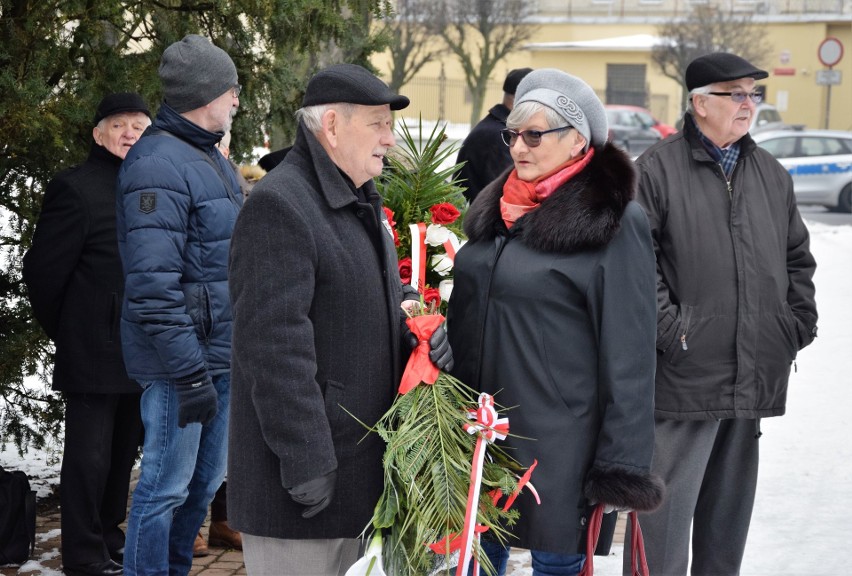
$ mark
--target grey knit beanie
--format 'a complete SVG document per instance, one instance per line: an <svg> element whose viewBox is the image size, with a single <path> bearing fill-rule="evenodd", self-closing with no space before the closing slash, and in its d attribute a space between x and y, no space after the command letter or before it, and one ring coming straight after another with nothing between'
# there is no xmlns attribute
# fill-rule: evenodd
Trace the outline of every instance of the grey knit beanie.
<svg viewBox="0 0 852 576"><path fill-rule="evenodd" d="M592 88L583 80L557 69L537 69L525 76L518 86L515 97L515 106L527 101L533 101L550 107L565 119L567 123L574 127L586 138L588 145L595 147L603 146L607 140L609 131L605 108Z"/></svg>
<svg viewBox="0 0 852 576"><path fill-rule="evenodd" d="M211 102L238 84L237 69L227 53L202 36L191 34L170 45L163 53L158 71L164 91L165 102L178 113L184 113L202 107Z"/></svg>

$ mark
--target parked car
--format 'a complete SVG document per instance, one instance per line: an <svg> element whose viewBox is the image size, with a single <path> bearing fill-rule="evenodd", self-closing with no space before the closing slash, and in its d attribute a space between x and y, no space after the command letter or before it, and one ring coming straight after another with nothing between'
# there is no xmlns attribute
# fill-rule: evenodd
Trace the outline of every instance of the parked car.
<svg viewBox="0 0 852 576"><path fill-rule="evenodd" d="M804 125L795 125L784 122L779 112L775 106L765 103L761 103L756 106L755 116L753 116L749 131L753 135L765 131L799 129L803 129Z"/></svg>
<svg viewBox="0 0 852 576"><path fill-rule="evenodd" d="M622 148L632 157L637 157L649 147L661 139L660 133L646 125L635 112L607 106L606 111L609 128L609 141Z"/></svg>
<svg viewBox="0 0 852 576"><path fill-rule="evenodd" d="M649 127L655 130L660 134L662 139L678 131L675 127L661 122L655 118L649 110L643 107L628 105L606 105L606 109L621 110L635 113L638 117L640 121L645 127Z"/></svg>
<svg viewBox="0 0 852 576"><path fill-rule="evenodd" d="M791 130L763 131L753 135L755 142L776 157L779 161L792 175L797 202L801 204L812 204L825 206L834 211L852 212L852 132L831 130L812 130L797 129Z"/></svg>

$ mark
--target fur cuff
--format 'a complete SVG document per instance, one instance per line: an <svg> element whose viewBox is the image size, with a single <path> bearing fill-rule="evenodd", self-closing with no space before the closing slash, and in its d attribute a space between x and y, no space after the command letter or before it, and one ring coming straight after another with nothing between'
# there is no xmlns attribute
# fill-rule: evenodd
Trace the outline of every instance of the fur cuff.
<svg viewBox="0 0 852 576"><path fill-rule="evenodd" d="M664 490L664 482L658 477L645 472L638 473L622 468L617 469L613 468L608 469L592 468L588 474L584 492L588 501L609 504L619 508L627 508L638 511L650 511L656 509L662 501Z"/></svg>

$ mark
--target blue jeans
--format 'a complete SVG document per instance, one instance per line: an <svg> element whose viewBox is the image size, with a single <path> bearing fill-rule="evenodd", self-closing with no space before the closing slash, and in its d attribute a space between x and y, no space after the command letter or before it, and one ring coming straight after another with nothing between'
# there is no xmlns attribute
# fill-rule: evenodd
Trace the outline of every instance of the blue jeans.
<svg viewBox="0 0 852 576"><path fill-rule="evenodd" d="M140 479L133 493L127 529L124 558L124 574L129 576L144 575L187 575L191 567L194 540L207 514L207 509L224 477L226 466L230 375L226 373L212 378L218 397L218 411L212 422L204 426L195 422L181 429L178 425L178 400L174 385L162 380L139 382L144 389L141 400L141 413L145 431Z"/></svg>
<svg viewBox="0 0 852 576"><path fill-rule="evenodd" d="M562 554L530 550L533 572L533 576L572 576L577 574L582 570L585 560L585 554ZM497 571L494 576L505 576L510 551L510 547L503 547L498 543L482 539L481 544L482 548ZM486 576L485 570L480 566L480 576ZM472 567L469 576L472 571Z"/></svg>

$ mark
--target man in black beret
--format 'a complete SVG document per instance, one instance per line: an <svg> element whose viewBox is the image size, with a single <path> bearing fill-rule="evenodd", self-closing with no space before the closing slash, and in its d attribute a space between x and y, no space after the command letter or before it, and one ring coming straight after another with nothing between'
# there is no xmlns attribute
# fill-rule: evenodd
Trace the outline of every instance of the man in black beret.
<svg viewBox="0 0 852 576"><path fill-rule="evenodd" d="M382 458L385 443L375 434L366 435L362 423L372 425L390 408L399 383L402 360L409 349L404 343L403 291L392 234L373 180L382 172L384 156L395 143L392 112L410 104L362 66L341 63L322 70L309 81L298 116L299 124L295 143L283 160L256 185L239 216L232 240L229 277L234 318L228 506L230 524L243 534L244 559L249 573L291 576L343 574L358 559L358 536L368 524L383 487ZM433 351L436 364L443 368L451 358L448 345Z"/></svg>
<svg viewBox="0 0 852 576"><path fill-rule="evenodd" d="M817 312L812 278L817 265L809 248L809 233L797 209L791 176L769 153L757 146L747 132L762 96L756 83L768 74L735 54L713 53L694 59L685 70L685 82L690 93L682 130L651 147L637 159L640 180L637 198L648 214L657 257L658 299L657 361L655 397L655 451L651 471L664 479L667 490L662 507L652 513L639 514L651 574L662 576L708 575L731 576L739 574L750 524L758 477L760 419L784 414L789 374L797 353L816 337Z"/></svg>
<svg viewBox="0 0 852 576"><path fill-rule="evenodd" d="M533 69L529 68L512 69L507 75L503 84L503 97L502 102L493 106L482 120L477 123L465 139L457 155L457 163L465 163L456 175L465 189L464 194L469 202L473 202L479 191L513 165L509 150L500 137L500 131L506 128L506 119L513 108L515 93L519 83Z"/></svg>
<svg viewBox="0 0 852 576"><path fill-rule="evenodd" d="M125 288L116 236L115 187L119 168L128 151L151 122L149 111L141 97L134 93L117 93L103 97L94 116L93 141L86 162L57 174L48 184L31 247L24 256L23 274L34 315L56 346L52 388L61 392L65 401L65 432L60 484L63 569L66 575L120 574L125 537L119 525L125 520L130 474L141 440L140 387L128 377L123 363L119 331L120 305Z"/></svg>

